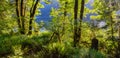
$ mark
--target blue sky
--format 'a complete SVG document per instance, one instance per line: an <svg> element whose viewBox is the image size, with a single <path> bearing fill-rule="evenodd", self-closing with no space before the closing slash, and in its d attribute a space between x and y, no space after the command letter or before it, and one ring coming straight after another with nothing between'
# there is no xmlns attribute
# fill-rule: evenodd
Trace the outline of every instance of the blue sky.
<svg viewBox="0 0 120 58"><path fill-rule="evenodd" d="M52 19L51 15L50 17L50 13L52 6L54 8L58 8L59 4L60 3L55 0L51 0L54 1L50 4L46 4L45 2L41 2L41 4L43 4L45 8L41 8L40 11L41 11L41 15L39 15L35 18L37 18L36 21L39 22L42 20L42 21L46 22ZM92 9L91 3L95 2L93 1L95 0L89 0L89 1L85 6L90 9ZM86 20L90 20L90 15L94 15L92 14L88 14L85 16L87 16Z"/></svg>
<svg viewBox="0 0 120 58"><path fill-rule="evenodd" d="M89 0L89 1L85 6L90 9L92 9L92 8L91 4L95 1L93 0Z"/></svg>
<svg viewBox="0 0 120 58"><path fill-rule="evenodd" d="M53 1L55 1L50 4L46 4L45 2L41 2L41 4L45 5L43 6L45 7L40 9L41 15L39 15L37 16L37 20L35 21L40 22L41 20L45 22L50 20L52 17L51 18L50 13L52 6L54 8L58 8L58 4L60 4L55 0L51 0Z"/></svg>
<svg viewBox="0 0 120 58"><path fill-rule="evenodd" d="M40 11L41 11L41 15L38 15L36 21L37 22L43 21L46 22L52 19L51 15L50 17L50 12L52 7L55 8L59 8L59 2L55 1L57 0L51 0L54 1L50 4L46 4L45 2L41 2L41 4L43 4L45 8L41 8ZM85 5L87 8L92 9L92 8L91 4L95 1L93 0L88 0L90 1L86 4ZM87 14L85 19L84 20L89 22L90 20L90 16L92 15L96 15L94 14ZM99 27L103 27L101 26L105 25L105 22L100 22L99 25ZM116 12L116 13L120 15L120 10Z"/></svg>

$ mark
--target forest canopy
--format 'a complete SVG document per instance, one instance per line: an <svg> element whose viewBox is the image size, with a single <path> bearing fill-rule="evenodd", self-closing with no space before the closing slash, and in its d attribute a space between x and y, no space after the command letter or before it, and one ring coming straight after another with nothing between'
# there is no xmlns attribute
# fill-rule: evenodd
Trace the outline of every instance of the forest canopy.
<svg viewBox="0 0 120 58"><path fill-rule="evenodd" d="M0 58L120 58L120 23L120 0L0 0Z"/></svg>

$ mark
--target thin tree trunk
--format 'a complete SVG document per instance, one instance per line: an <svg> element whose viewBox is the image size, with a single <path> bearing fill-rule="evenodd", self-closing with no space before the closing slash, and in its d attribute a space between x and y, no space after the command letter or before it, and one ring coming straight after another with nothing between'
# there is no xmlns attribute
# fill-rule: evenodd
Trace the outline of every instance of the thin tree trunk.
<svg viewBox="0 0 120 58"><path fill-rule="evenodd" d="M120 40L120 25L119 23L118 30L118 34Z"/></svg>
<svg viewBox="0 0 120 58"><path fill-rule="evenodd" d="M17 20L19 31L21 34L25 34L25 26L24 21L25 23L25 17L24 19L25 15L25 9L24 0L16 0L16 13L18 18L17 19Z"/></svg>
<svg viewBox="0 0 120 58"><path fill-rule="evenodd" d="M120 23L119 26L118 31L119 37L118 42L118 46L116 50L116 58L120 58Z"/></svg>
<svg viewBox="0 0 120 58"><path fill-rule="evenodd" d="M20 13L19 3L21 2L18 0L16 0L16 8L17 20L19 31L21 34L21 26L22 28L21 24Z"/></svg>
<svg viewBox="0 0 120 58"><path fill-rule="evenodd" d="M112 39L114 35L113 24L113 20L112 16L110 16L111 24L111 35Z"/></svg>
<svg viewBox="0 0 120 58"><path fill-rule="evenodd" d="M21 34L25 34L25 23L24 25L25 20L24 11L25 11L24 6L25 8L24 1L25 0L21 0L21 5L20 6L21 10L20 8L21 12L21 16L22 26Z"/></svg>
<svg viewBox="0 0 120 58"><path fill-rule="evenodd" d="M37 0L33 7L31 8L30 13L30 17L29 26L29 30L28 34L31 35L32 33L32 29L33 27L32 26L34 18L35 12L37 8L37 6L40 0Z"/></svg>
<svg viewBox="0 0 120 58"><path fill-rule="evenodd" d="M81 0L81 5L80 14L80 18L79 22L80 24L77 23L77 19L78 7L78 0L75 0L74 11L74 47L76 47L78 45L81 38L81 32L82 22L84 11L84 7L85 1L83 0Z"/></svg>
<svg viewBox="0 0 120 58"><path fill-rule="evenodd" d="M78 0L75 0L74 9L74 47L78 46L77 45L77 34L78 36L77 31L77 20L78 8Z"/></svg>
<svg viewBox="0 0 120 58"><path fill-rule="evenodd" d="M81 38L81 33L82 23L84 11L84 8L85 0L81 0L81 4L80 17L80 22L79 20L80 24L78 28L78 36L79 34L78 38L78 42Z"/></svg>

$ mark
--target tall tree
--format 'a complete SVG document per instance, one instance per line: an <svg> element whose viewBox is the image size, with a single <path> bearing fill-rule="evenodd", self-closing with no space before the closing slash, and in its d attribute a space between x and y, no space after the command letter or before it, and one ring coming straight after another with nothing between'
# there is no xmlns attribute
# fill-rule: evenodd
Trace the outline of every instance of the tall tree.
<svg viewBox="0 0 120 58"><path fill-rule="evenodd" d="M16 0L16 9L17 19L19 30L19 32L22 34L26 34L28 32L25 31L26 27L25 28L26 23L25 25L26 18L27 16L26 15L27 11L26 10L29 9L29 7L26 9L27 3L29 3L29 1L23 0ZM29 29L28 34L31 35L32 33L32 29L33 27L32 26L34 18L36 12L37 6L40 0L33 0L31 1L32 3L31 7L30 5L31 9L30 7L29 17L30 18L29 23L29 28L26 29Z"/></svg>
<svg viewBox="0 0 120 58"><path fill-rule="evenodd" d="M32 34L32 26L34 18L35 12L37 8L37 6L40 0L36 0L35 4L32 4L32 6L30 10L30 17L29 26L29 30L28 34ZM33 2L34 2L34 1L33 0Z"/></svg>
<svg viewBox="0 0 120 58"><path fill-rule="evenodd" d="M24 6L25 2L24 0L19 1L21 0L16 0L16 11L18 23L20 33L23 34L25 34L25 23L24 25L25 19L25 13L24 15L25 11L24 13L25 9L25 4Z"/></svg>
<svg viewBox="0 0 120 58"><path fill-rule="evenodd" d="M78 10L78 0L75 0L74 7L74 47L76 47L78 43L79 39L78 41L78 36L79 36L77 32L77 22Z"/></svg>
<svg viewBox="0 0 120 58"><path fill-rule="evenodd" d="M84 11L84 8L85 0L81 0L81 4L80 15L80 22L79 20L80 23L78 29L78 36L79 34L78 40L82 39L81 38L81 33L82 23Z"/></svg>
<svg viewBox="0 0 120 58"><path fill-rule="evenodd" d="M81 38L81 28L82 28L83 13L84 14L84 4L85 4L85 0L81 0L81 8L80 8L80 19L78 20L77 16L78 16L77 14L78 14L78 0L75 0L75 5L74 5L74 47L76 47L78 45ZM77 22L78 21L78 22Z"/></svg>

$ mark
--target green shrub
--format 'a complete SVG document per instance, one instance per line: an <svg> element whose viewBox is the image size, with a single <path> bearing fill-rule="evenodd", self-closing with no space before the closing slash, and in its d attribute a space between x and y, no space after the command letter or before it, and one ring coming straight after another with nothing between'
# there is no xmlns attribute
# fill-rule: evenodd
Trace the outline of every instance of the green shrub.
<svg viewBox="0 0 120 58"><path fill-rule="evenodd" d="M6 56L13 53L12 45L11 41L8 40L10 39L4 39L6 40L1 40L0 43L0 57L5 56Z"/></svg>

